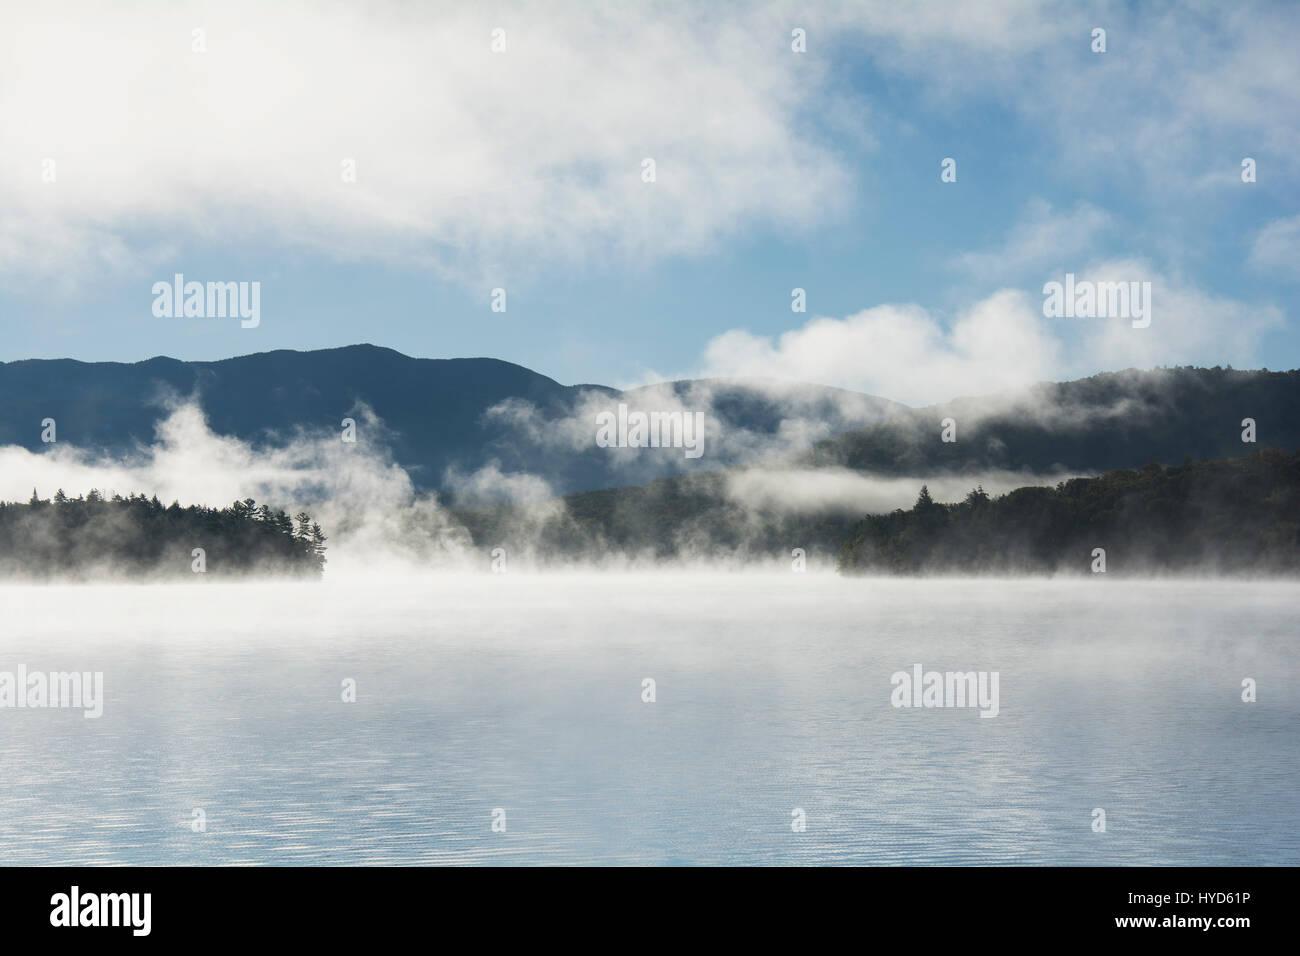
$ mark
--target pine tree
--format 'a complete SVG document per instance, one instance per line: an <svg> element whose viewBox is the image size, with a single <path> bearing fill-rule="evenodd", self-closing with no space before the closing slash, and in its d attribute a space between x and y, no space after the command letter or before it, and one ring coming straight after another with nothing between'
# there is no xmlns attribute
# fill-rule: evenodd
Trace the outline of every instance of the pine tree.
<svg viewBox="0 0 1300 956"><path fill-rule="evenodd" d="M311 527L311 537L312 549L317 561L319 568L323 569L326 562L324 555L326 550L324 543L327 540L318 523L313 523Z"/></svg>
<svg viewBox="0 0 1300 956"><path fill-rule="evenodd" d="M325 535L305 510L292 517L284 510L250 509L251 500L239 501L224 509L194 505L183 507L175 501L165 508L157 499L130 492L126 499L115 493L110 500L97 489L73 499L60 487L52 500L41 500L35 487L27 504L0 502L0 576L78 574L92 566L103 564L145 575L160 573L189 575L189 562L177 560L199 542L208 550L211 565L237 575L263 569L296 574L320 574L324 567Z"/></svg>

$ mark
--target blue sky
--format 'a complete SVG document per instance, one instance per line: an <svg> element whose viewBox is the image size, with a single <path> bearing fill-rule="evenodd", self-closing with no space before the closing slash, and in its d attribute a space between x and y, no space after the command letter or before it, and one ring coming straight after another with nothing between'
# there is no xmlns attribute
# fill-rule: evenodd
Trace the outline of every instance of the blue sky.
<svg viewBox="0 0 1300 956"><path fill-rule="evenodd" d="M368 5L236 4L84 5L58 22L39 10L0 13L0 53L8 67L0 98L0 361L43 356L130 362L161 354L189 360L370 341L422 357L495 356L564 381L624 385L689 374L771 375L855 388L914 403L1119 367L1186 363L1288 368L1300 365L1296 259L1300 251L1300 68L1291 48L1300 17L1294 5L960 4L632 4L598 14L581 4ZM1154 282L1152 327L1111 319L1054 320L1041 314L1043 284L1065 275ZM151 285L179 271L192 281L260 281L263 317L255 330L225 318L155 318ZM940 182L942 158L957 159L957 182ZM806 289L807 313L790 311L792 288ZM1242 158L1256 160L1257 182L1241 182ZM506 312L489 309L495 287L507 289ZM1094 27L1106 29L1106 52L1092 52ZM793 29L806 30L807 52L791 50ZM655 158L655 182L641 180L642 158ZM342 182L341 163L355 160L356 182Z"/></svg>

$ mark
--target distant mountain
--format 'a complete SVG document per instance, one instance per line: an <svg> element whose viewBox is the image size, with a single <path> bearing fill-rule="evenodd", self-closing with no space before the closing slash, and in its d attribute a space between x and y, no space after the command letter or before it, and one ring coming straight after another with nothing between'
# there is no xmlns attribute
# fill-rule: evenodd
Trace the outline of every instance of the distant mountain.
<svg viewBox="0 0 1300 956"><path fill-rule="evenodd" d="M794 547L826 561L834 557L865 515L894 510L877 504L876 488L909 478L913 497L925 482L970 490L993 474L1018 485L1055 484L1062 473L1084 474L1246 455L1259 448L1300 449L1300 371L1281 372L1175 368L1102 374L1071 382L1039 385L1025 391L964 399L925 408L901 410L876 425L831 437L803 453L707 474L672 477L640 485L575 493L533 533L538 553L597 560L613 551L655 559L695 558L788 559ZM519 539L516 529L536 526L515 508L464 512L459 516L478 545ZM1242 442L1244 418L1253 420L1256 443ZM944 419L949 419L956 441L944 442Z"/></svg>
<svg viewBox="0 0 1300 956"><path fill-rule="evenodd" d="M197 396L213 431L264 446L286 442L298 431L337 433L344 416L363 422L362 407L370 409L382 424L380 439L421 490L445 490L458 479L495 463L502 473L525 472L545 479L557 494L650 480L654 477L715 468L774 452L806 449L818 438L878 421L904 407L882 399L831 388L754 381L684 381L623 392L601 385L566 386L526 368L492 358L420 359L369 344L306 352L282 350L210 362L184 362L162 356L133 364L63 360L29 360L0 363L0 442L42 451L41 420L55 418L59 442L122 456L154 441L154 427L166 414L164 398ZM635 411L682 407L706 412L705 455L688 460L678 448L596 448L594 410L615 410L620 401Z"/></svg>
<svg viewBox="0 0 1300 956"><path fill-rule="evenodd" d="M884 422L824 440L799 459L802 466L839 467L880 475L974 474L986 470L1098 472L1148 463L1174 464L1186 459L1237 457L1261 445L1287 449L1300 448L1300 372L1179 367L1144 371L1130 369L1063 383L1044 383L1022 392L954 400L944 404L905 410ZM1242 443L1243 419L1254 420L1256 445ZM953 419L956 441L943 442L943 420Z"/></svg>
<svg viewBox="0 0 1300 956"><path fill-rule="evenodd" d="M166 398L197 397L213 430L264 447L286 443L300 433L333 438L345 416L357 419L361 443L373 440L410 474L419 490L439 492L479 546L525 541L540 555L600 560L615 552L658 558L785 556L797 547L830 561L866 515L890 512L925 483L958 497L996 473L1003 491L1022 485L1055 485L1060 476L1239 457L1260 448L1300 449L1300 373L1188 368L1128 370L915 409L863 394L817 386L761 380L686 380L621 391L602 385L567 386L517 365L492 359L415 359L386 348L362 345L312 352L278 351L206 363L156 358L134 364L31 360L0 364L0 442L42 451L41 420L55 418L60 442L125 456L154 440L154 427L167 413ZM596 447L597 414L629 411L703 414L703 455L689 458L680 447ZM541 511L493 497L491 484L476 475L531 474L564 499L564 509L543 500ZM1255 444L1241 441L1245 428L1254 429Z"/></svg>

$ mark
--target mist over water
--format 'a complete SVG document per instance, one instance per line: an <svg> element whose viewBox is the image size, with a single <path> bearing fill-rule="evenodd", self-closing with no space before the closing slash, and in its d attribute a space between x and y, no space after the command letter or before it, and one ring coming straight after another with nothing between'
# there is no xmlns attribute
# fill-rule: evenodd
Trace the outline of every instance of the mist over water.
<svg viewBox="0 0 1300 956"><path fill-rule="evenodd" d="M593 537L582 556L557 553L546 537L558 529L579 530L565 498L558 498L542 476L525 471L504 473L495 463L465 474L450 468L443 494L419 491L410 473L393 459L387 426L365 408L360 413L356 444L345 443L330 429L304 429L262 445L213 431L197 398L172 399L151 443L119 458L60 442L39 453L14 445L0 446L0 501L27 502L33 490L45 500L61 489L73 497L94 488L104 495L142 493L169 502L219 507L247 498L292 512L306 507L328 535L328 569L356 573L373 572L378 565L405 574L431 567L464 571L486 568L491 548L505 546L511 560L535 568L580 565L622 570L647 566L767 567L788 561L790 548L809 543L795 540L778 548L748 543L777 516L853 518L910 506L926 482L938 500L958 501L978 483L993 495L1028 485L1052 485L1075 474L1058 468L1043 473L987 468L964 475L935 473L914 477L872 475L841 468L802 468L780 458L726 474L717 504L730 508L742 544L720 543L688 526L678 532L672 557L656 556L646 539L628 545ZM505 506L491 541L475 540L455 509ZM589 433L585 421L565 425L561 451ZM814 566L828 566L835 556L824 548L807 556ZM99 578L122 577L110 566L100 566ZM609 449L634 456L647 449ZM188 549L177 553L183 567L188 565Z"/></svg>
<svg viewBox="0 0 1300 956"><path fill-rule="evenodd" d="M329 574L322 584L0 585L4 667L104 672L104 716L85 720L77 710L6 709L0 747L0 863L807 863L1300 864L1300 794L1294 786L1300 694L1293 617L1300 586L1291 583L843 579L823 574ZM1000 672L1000 714L988 720L973 709L894 709L890 675L919 663L927 669ZM1256 678L1264 706L1241 702L1243 678ZM1093 808L1106 809L1108 832L1091 832ZM506 809L507 832L491 831L493 809ZM807 832L791 832L793 809L806 811ZM342 702L341 682L356 680L357 701ZM206 833L190 829L195 807L206 812ZM643 679L655 680L656 701L642 702Z"/></svg>
<svg viewBox="0 0 1300 956"><path fill-rule="evenodd" d="M704 541L655 568L643 554L598 550L585 570L530 572L554 559L541 544L544 524L573 517L538 476L489 470L458 476L450 502L420 491L387 451L383 423L361 414L361 443L349 447L332 432L301 432L264 447L213 433L195 401L176 404L151 445L117 461L62 444L42 454L0 447L0 496L14 500L93 488L218 506L248 496L280 508L308 507L330 536L324 580L304 585L280 577L235 584L207 574L180 583L0 584L0 670L103 672L103 716L86 720L77 709L0 709L0 864L838 863L1293 864L1300 862L1300 799L1293 785L1300 689L1293 625L1300 584L1281 581L1066 579L848 579L821 572L833 554L808 553L808 573L792 573L789 547L731 554ZM922 479L776 464L729 474L724 495L746 521L782 514L879 512L910 504ZM894 708L891 676L913 669L999 674L997 718L970 708ZM475 541L448 506L470 490L517 505L515 522ZM993 492L1065 476L990 470L927 478L936 498L955 500L978 481ZM1258 680L1261 706L1241 702L1242 679ZM487 574L495 545L507 550L508 573ZM1106 810L1107 832L1092 832L1095 808ZM506 810L507 831L492 831L495 809ZM356 702L343 701L344 682L356 681ZM804 833L791 830L796 810L808 820ZM654 680L655 701L642 700L645 679Z"/></svg>

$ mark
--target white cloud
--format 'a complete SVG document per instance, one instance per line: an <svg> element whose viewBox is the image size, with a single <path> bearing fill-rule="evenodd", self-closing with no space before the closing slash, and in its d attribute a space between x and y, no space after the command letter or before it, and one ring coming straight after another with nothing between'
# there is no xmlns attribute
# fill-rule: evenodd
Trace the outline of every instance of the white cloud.
<svg viewBox="0 0 1300 956"><path fill-rule="evenodd" d="M1092 374L1098 369L1184 364L1249 366L1257 362L1262 337L1285 323L1280 310L1216 296L1176 276L1165 276L1143 260L1112 260L1078 271L1077 281L1151 282L1151 324L1137 329L1125 318L1045 318L1042 294L1003 288L973 305L949 324L917 305L880 305L841 319L818 317L773 339L735 328L709 341L703 357L704 374L774 377L850 388L915 405L939 402L966 395L1007 391L1041 381L1058 381Z"/></svg>
<svg viewBox="0 0 1300 956"><path fill-rule="evenodd" d="M1152 367L1158 365L1234 365L1245 368L1258 364L1261 341L1266 334L1285 325L1285 317L1278 308L1216 296L1178 275L1165 275L1143 259L1109 260L1081 273L1077 279L1098 282L1151 281L1151 326L1134 329L1129 321L1120 319L1057 319L1077 341L1067 350L1071 360L1054 377L1063 378L1089 374L1099 368Z"/></svg>
<svg viewBox="0 0 1300 956"><path fill-rule="evenodd" d="M907 78L955 108L992 102L1040 125L1056 160L1123 177L1130 168L1167 191L1214 176L1224 157L1267 151L1272 168L1293 166L1300 150L1300 61L1293 55L1294 13L1284 5L1248 5L1205 16L1111 4L1075 9L1016 0L998 2L846 0L795 13L775 2L740 5L525 3L443 5L233 1L222 4L72 0L61 5L7 4L0 12L0 273L68 276L83 271L138 271L193 243L275 243L344 259L372 256L484 279L500 266L618 256L637 261L708 252L728 238L769 227L785 233L813 228L848 205L861 166L841 149L868 106L843 80L844 66L863 60ZM1068 223L1100 229L1099 211L1084 205L1031 222L1008 240L1009 263L1032 257L1035 240L1070 242ZM1089 30L1102 21L1109 27L1108 53L1088 53ZM808 29L809 53L788 50L792 25ZM642 183L640 163L647 155L657 162L657 183ZM357 161L358 183L339 181L344 158ZM490 52L491 30L506 32L506 53ZM191 32L205 28L207 53L193 53ZM57 182L41 181L44 160L57 162ZM1000 271L1000 264L976 256L963 265ZM858 129L857 145L876 141L876 131Z"/></svg>
<svg viewBox="0 0 1300 956"><path fill-rule="evenodd" d="M963 253L954 260L955 267L984 281L998 283L1024 278L1027 272L1045 267L1063 267L1072 260L1088 253L1104 230L1110 226L1111 218L1108 212L1081 200L1072 210L1057 212L1045 200L1035 199L1028 204L1022 217L1013 227L1001 246L995 250Z"/></svg>
<svg viewBox="0 0 1300 956"><path fill-rule="evenodd" d="M776 341L741 330L730 330L707 343L704 359L706 374L776 377L859 390L911 404L924 403L963 394L993 391L1032 383L1049 377L1059 362L1058 346L1044 325L1038 301L1019 290L1002 290L976 304L948 327L917 305L880 305L842 319L814 318L802 327L783 333Z"/></svg>
<svg viewBox="0 0 1300 956"><path fill-rule="evenodd" d="M1273 221L1264 227L1255 237L1248 260L1249 267L1260 272L1274 274L1293 281L1300 280L1300 215Z"/></svg>
<svg viewBox="0 0 1300 956"><path fill-rule="evenodd" d="M1211 15L1190 4L1147 5L1107 2L1074 5L1022 2L909 4L847 0L834 11L838 30L867 34L869 54L879 66L921 84L940 106L955 109L971 103L992 103L1019 114L1040 130L1048 155L1075 175L1140 178L1149 198L1184 203L1186 187L1239 177L1241 157L1267 155L1275 170L1296 173L1300 149L1300 59L1294 55L1295 9L1289 3L1246 3L1216 7ZM1107 52L1091 52L1091 31L1098 26L1107 30Z"/></svg>
<svg viewBox="0 0 1300 956"><path fill-rule="evenodd" d="M777 23L761 11L737 18L723 9L621 5L615 10L581 3L424 6L413 4L357 5L236 1L218 6L173 3L8 5L0 17L0 205L34 242L0 238L0 271L79 269L95 234L112 235L111 258L131 263L133 235L236 243L250 238L306 247L342 258L375 255L429 263L446 270L481 269L520 249L550 259L613 253L646 259L705 249L720 238L760 223L797 230L821 218L850 181L842 162L805 128L822 84L823 60L793 56ZM356 159L357 183L341 183L341 162ZM641 182L641 161L656 160L657 182ZM192 29L206 29L206 53L192 52ZM505 29L506 52L490 52L491 32ZM42 181L44 160L55 160L56 182Z"/></svg>

